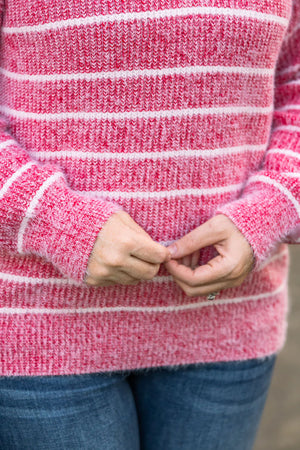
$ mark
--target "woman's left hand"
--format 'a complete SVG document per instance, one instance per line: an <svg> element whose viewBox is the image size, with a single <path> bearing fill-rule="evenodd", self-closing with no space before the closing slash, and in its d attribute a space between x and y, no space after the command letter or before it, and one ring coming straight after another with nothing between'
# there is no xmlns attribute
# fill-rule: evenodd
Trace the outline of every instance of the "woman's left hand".
<svg viewBox="0 0 300 450"><path fill-rule="evenodd" d="M164 265L176 282L188 296L205 296L227 288L240 286L253 267L254 259L252 250L246 239L229 218L223 214L218 214L177 241L167 248L171 251L172 259ZM209 245L213 245L219 254L206 264L198 267L193 267L199 256L199 250Z"/></svg>

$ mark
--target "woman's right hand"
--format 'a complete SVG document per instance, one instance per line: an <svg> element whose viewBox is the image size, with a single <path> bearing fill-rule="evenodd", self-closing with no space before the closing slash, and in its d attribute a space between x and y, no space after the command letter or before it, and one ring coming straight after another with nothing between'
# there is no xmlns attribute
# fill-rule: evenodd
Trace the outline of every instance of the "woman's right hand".
<svg viewBox="0 0 300 450"><path fill-rule="evenodd" d="M93 248L86 271L85 283L89 286L109 286L117 284L130 285L136 285L142 280L151 280L157 273L161 264L170 260L170 252L163 246L152 240L150 236L124 211L119 211L111 216L104 225L98 235Z"/></svg>

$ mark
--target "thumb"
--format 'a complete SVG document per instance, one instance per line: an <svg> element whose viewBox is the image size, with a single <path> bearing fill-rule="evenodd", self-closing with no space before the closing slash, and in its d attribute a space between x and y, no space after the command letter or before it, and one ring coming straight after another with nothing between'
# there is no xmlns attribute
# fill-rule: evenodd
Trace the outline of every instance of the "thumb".
<svg viewBox="0 0 300 450"><path fill-rule="evenodd" d="M188 255L202 248L215 244L221 240L222 236L219 227L214 227L214 219L209 220L200 226L196 228L178 240L167 247L173 259L178 259Z"/></svg>

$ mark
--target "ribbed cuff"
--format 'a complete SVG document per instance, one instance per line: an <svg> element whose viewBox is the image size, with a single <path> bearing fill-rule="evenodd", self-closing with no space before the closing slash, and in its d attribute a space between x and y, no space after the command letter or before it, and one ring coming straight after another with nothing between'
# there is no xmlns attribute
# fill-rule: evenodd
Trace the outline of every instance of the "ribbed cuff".
<svg viewBox="0 0 300 450"><path fill-rule="evenodd" d="M25 231L23 242L23 252L38 255L49 261L60 270L62 274L79 282L83 282L89 257L91 253L97 236L103 225L112 214L122 209L118 204L102 199L90 198L69 189L62 178L47 189L39 203L34 216L30 221Z"/></svg>
<svg viewBox="0 0 300 450"><path fill-rule="evenodd" d="M276 248L279 242L284 242L285 238L296 223L297 218L293 207L290 201L275 188L264 185L256 186L253 185L247 194L241 198L218 209L216 213L224 214L233 222L247 240L252 248L255 260L254 270L259 269L260 266Z"/></svg>

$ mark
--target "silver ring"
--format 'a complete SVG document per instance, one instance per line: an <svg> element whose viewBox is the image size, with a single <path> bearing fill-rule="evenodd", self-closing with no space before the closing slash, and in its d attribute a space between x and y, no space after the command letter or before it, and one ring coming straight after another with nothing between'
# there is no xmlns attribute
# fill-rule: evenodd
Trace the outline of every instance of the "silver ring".
<svg viewBox="0 0 300 450"><path fill-rule="evenodd" d="M220 293L218 292L212 292L214 293L211 293L207 296L207 300L211 301L215 300L216 296Z"/></svg>

